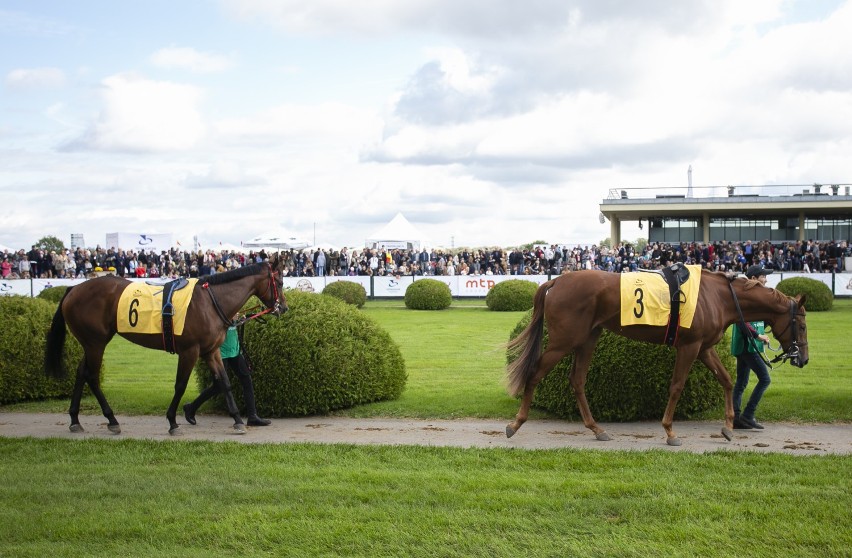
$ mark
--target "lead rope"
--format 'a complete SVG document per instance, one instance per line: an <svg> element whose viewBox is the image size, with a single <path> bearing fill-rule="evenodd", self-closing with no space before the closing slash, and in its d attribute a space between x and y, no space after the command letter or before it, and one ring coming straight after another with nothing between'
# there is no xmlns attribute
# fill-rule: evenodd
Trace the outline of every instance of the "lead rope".
<svg viewBox="0 0 852 558"><path fill-rule="evenodd" d="M751 334L748 328L734 289L733 286L733 282L734 278L729 278L729 286L740 321L738 325L741 329L742 334L750 345L755 348L757 353L770 370L775 370L771 362L777 362L777 358L775 361L769 361L763 352L759 350L755 343L757 341Z"/></svg>

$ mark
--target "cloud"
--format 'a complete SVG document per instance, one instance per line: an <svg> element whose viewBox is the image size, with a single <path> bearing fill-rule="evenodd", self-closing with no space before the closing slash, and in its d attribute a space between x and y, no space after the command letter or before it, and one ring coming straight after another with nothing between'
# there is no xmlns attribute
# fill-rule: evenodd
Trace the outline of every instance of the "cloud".
<svg viewBox="0 0 852 558"><path fill-rule="evenodd" d="M268 183L264 177L249 176L239 163L231 161L217 161L203 174L190 173L183 184L190 189L227 189L235 193L239 190L255 186L262 186Z"/></svg>
<svg viewBox="0 0 852 558"><path fill-rule="evenodd" d="M168 69L185 69L197 73L215 73L223 71L232 66L232 62L229 57L208 53L200 52L192 48L169 47L158 50L150 56L150 62L156 67Z"/></svg>
<svg viewBox="0 0 852 558"><path fill-rule="evenodd" d="M86 133L63 146L63 150L71 151L84 150L143 152L151 152L188 149L196 145L203 137L205 128L199 109L202 93L197 87L168 82L151 80L129 74L120 74L103 79L99 91L102 107L98 119L90 125Z"/></svg>
<svg viewBox="0 0 852 558"><path fill-rule="evenodd" d="M48 67L42 68L20 69L11 70L6 76L5 81L6 86L11 89L21 90L38 89L49 89L58 88L64 86L66 81L65 74L61 69Z"/></svg>

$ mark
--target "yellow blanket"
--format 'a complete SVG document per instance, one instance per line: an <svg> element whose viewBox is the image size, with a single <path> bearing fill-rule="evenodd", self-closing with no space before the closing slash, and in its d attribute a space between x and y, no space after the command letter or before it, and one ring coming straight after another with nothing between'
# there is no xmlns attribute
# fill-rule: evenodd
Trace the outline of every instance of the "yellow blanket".
<svg viewBox="0 0 852 558"><path fill-rule="evenodd" d="M638 325L667 326L671 311L669 288L662 276L655 273L636 272L621 274L621 326ZM681 299L680 314L680 326L686 328L691 327L697 303L700 285L701 273L701 265L689 265L690 277L681 287L684 295Z"/></svg>
<svg viewBox="0 0 852 558"><path fill-rule="evenodd" d="M118 333L124 333L157 334L162 333L162 299L163 287L137 282L128 285L122 293L118 306L117 315ZM188 308L197 279L188 279L189 283L186 287L174 292L172 296L173 314L173 329L174 335L182 335Z"/></svg>

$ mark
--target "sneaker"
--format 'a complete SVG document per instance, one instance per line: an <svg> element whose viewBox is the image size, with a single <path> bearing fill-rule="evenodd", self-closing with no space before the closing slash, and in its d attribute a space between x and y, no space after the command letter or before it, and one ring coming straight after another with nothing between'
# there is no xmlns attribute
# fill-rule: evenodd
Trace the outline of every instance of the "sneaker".
<svg viewBox="0 0 852 558"><path fill-rule="evenodd" d="M744 417L738 416L734 418L733 425L734 429L741 430L752 430L753 428L752 426L744 421Z"/></svg>
<svg viewBox="0 0 852 558"><path fill-rule="evenodd" d="M260 418L258 415L254 415L247 418L247 426L267 426L271 424L271 420Z"/></svg>
<svg viewBox="0 0 852 558"><path fill-rule="evenodd" d="M196 425L195 412L190 403L188 403L183 406L183 409L186 421L191 425Z"/></svg>
<svg viewBox="0 0 852 558"><path fill-rule="evenodd" d="M764 426L760 424L753 418L746 417L742 415L740 418L742 423L748 425L751 429L758 430L763 430Z"/></svg>

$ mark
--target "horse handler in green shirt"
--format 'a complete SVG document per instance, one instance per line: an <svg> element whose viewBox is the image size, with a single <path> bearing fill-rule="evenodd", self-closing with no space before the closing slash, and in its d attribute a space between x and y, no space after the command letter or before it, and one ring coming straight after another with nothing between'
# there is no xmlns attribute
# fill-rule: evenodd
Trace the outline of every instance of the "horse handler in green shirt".
<svg viewBox="0 0 852 558"><path fill-rule="evenodd" d="M743 327L739 324L735 324L733 328L731 352L737 358L737 379L733 390L734 422L734 428L745 430L763 430L764 426L756 421L755 414L758 404L771 381L770 375L763 357L765 343L769 344L769 339L764 330L765 326L763 321L745 322L747 330L743 332ZM746 271L747 278L755 280L766 286L766 275L770 274L773 270L765 269L758 265L752 265ZM758 382L752 392L746 407L740 412L743 394L748 384L751 371L755 372Z"/></svg>
<svg viewBox="0 0 852 558"><path fill-rule="evenodd" d="M253 383L251 376L251 370L243 353L236 327L232 326L227 331L225 340L220 348L221 356L227 370L232 370L240 382L246 407L247 421L248 426L267 426L271 424L271 420L260 418L257 413ZM218 393L218 388L215 384L202 391L194 401L183 406L185 418L189 424L193 425L197 423L195 416L197 411L203 403Z"/></svg>

